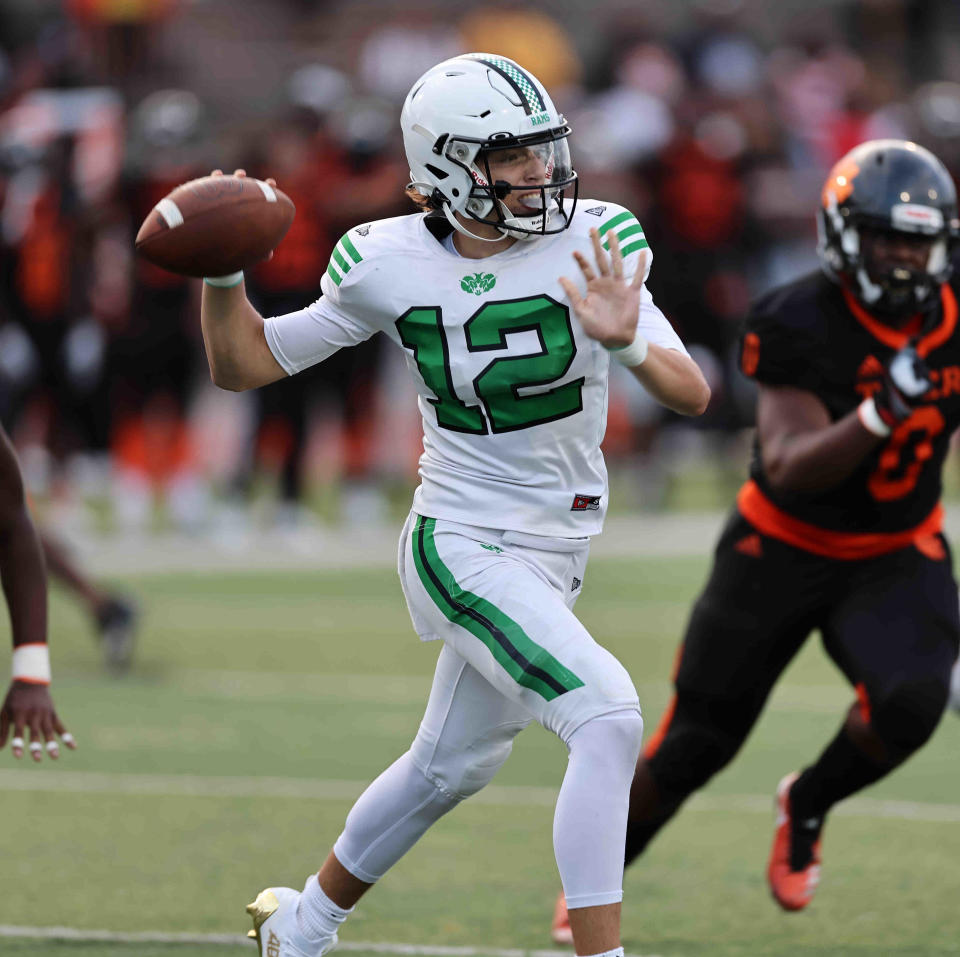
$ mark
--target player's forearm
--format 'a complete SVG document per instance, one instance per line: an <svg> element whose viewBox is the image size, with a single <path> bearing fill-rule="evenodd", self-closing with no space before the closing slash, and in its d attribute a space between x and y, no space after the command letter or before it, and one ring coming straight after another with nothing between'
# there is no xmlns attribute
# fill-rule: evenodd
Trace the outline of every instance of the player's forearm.
<svg viewBox="0 0 960 957"><path fill-rule="evenodd" d="M241 391L259 386L280 377L283 373L272 357L266 344L263 319L246 297L243 284L228 288L211 287L205 283L202 296L201 315L201 327L212 381L221 388L232 391Z"/></svg>
<svg viewBox="0 0 960 957"><path fill-rule="evenodd" d="M818 492L835 487L847 479L882 440L864 429L855 411L829 426L805 432L784 433L764 444L761 449L764 471L771 485L779 490L799 492Z"/></svg>
<svg viewBox="0 0 960 957"><path fill-rule="evenodd" d="M39 539L25 506L5 516L0 524L0 577L9 612L14 647L28 644L44 644L47 639L47 593L46 574Z"/></svg>
<svg viewBox="0 0 960 957"><path fill-rule="evenodd" d="M711 394L710 389L700 369L692 359L678 351L664 348L650 342L646 358L640 366L631 366L630 370L647 391L660 403L673 411L686 416L698 416L706 410Z"/></svg>

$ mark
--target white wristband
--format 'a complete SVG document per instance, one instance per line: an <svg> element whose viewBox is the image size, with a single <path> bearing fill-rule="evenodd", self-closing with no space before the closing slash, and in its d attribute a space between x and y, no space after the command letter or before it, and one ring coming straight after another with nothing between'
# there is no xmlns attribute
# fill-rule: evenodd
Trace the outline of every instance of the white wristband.
<svg viewBox="0 0 960 957"><path fill-rule="evenodd" d="M881 418L876 406L873 396L863 400L857 409L858 418L862 426L870 433L881 438L889 437L891 429Z"/></svg>
<svg viewBox="0 0 960 957"><path fill-rule="evenodd" d="M12 680L45 685L50 684L51 676L49 649L45 643L31 643L14 647L12 661Z"/></svg>
<svg viewBox="0 0 960 957"><path fill-rule="evenodd" d="M626 367L636 367L642 364L648 356L648 342L638 331L632 343L624 347L612 348L607 347L612 357Z"/></svg>
<svg viewBox="0 0 960 957"><path fill-rule="evenodd" d="M220 288L230 288L240 284L244 278L243 271L238 271L228 275L219 277L205 277L203 281L208 285Z"/></svg>

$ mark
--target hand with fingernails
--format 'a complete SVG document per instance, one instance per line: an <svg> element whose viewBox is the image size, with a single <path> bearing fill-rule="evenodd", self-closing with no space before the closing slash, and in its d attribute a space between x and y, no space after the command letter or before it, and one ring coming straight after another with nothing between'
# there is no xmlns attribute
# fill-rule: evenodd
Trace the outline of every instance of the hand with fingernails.
<svg viewBox="0 0 960 957"><path fill-rule="evenodd" d="M609 231L609 255L604 251L598 230L593 227L590 231L596 265L595 269L580 251L573 254L587 283L585 296L581 296L575 283L564 276L559 281L570 302L577 317L586 334L611 350L621 349L630 345L636 336L641 291L646 271L646 253L641 253L634 277L629 283L624 279L623 258L615 231Z"/></svg>
<svg viewBox="0 0 960 957"><path fill-rule="evenodd" d="M26 747L35 762L41 762L44 749L53 760L59 757L60 747L57 737L71 750L77 747L75 740L59 719L47 686L15 680L11 684L0 710L0 751L4 748L11 731L10 742L12 754L17 759L22 758L25 747L25 735L29 732L30 742Z"/></svg>

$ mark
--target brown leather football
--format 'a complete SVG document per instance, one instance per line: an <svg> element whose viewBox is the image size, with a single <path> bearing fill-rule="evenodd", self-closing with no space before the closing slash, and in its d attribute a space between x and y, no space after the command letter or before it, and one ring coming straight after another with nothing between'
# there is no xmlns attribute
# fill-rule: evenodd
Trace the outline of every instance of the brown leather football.
<svg viewBox="0 0 960 957"><path fill-rule="evenodd" d="M177 274L197 277L226 275L251 266L264 259L278 245L291 225L295 212L294 204L282 191L254 178L223 175L199 178L180 185L153 207L136 236L136 251L152 263Z"/></svg>

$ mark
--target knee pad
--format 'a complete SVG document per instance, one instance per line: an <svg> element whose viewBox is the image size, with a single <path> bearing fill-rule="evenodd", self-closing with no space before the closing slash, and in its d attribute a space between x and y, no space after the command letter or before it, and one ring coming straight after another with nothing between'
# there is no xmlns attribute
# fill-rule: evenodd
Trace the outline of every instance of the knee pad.
<svg viewBox="0 0 960 957"><path fill-rule="evenodd" d="M450 746L441 741L435 742L427 740L418 735L411 748L410 752L415 765L433 785L455 800L462 800L474 794L487 785L510 755L515 736L526 724L518 725L503 725L481 738L477 738L465 745Z"/></svg>
<svg viewBox="0 0 960 957"><path fill-rule="evenodd" d="M883 741L892 757L901 759L919 749L930 737L938 724L947 702L949 691L946 683L935 678L924 678L900 683L880 700L871 702L870 725Z"/></svg>
<svg viewBox="0 0 960 957"><path fill-rule="evenodd" d="M591 752L601 761L608 761L627 767L631 776L641 749L643 729L643 720L638 710L631 709L618 711L589 719L575 731L568 742L572 760L575 755Z"/></svg>
<svg viewBox="0 0 960 957"><path fill-rule="evenodd" d="M697 714L695 710L679 701L659 745L646 758L652 774L663 793L672 797L685 796L701 787L733 758L746 736Z"/></svg>

